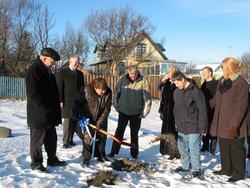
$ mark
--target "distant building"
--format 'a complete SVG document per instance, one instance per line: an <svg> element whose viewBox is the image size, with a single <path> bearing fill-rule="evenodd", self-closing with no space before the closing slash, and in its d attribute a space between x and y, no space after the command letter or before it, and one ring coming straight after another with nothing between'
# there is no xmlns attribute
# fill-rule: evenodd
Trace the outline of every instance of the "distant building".
<svg viewBox="0 0 250 188"><path fill-rule="evenodd" d="M164 47L160 43L155 43L152 39L146 32L143 31L138 33L130 43L123 46L119 46L119 50L117 54L121 54L119 58L118 57L115 63L112 57L112 48L116 47L112 42L108 42L102 47L96 46L94 53L96 54L95 63L89 65L92 67L94 73L98 74L102 74L121 75L125 73L127 64L132 61L138 64L139 68L143 75L159 75L164 74L169 65L175 64L180 67L181 70L185 71L186 63L179 62L168 60L168 59L163 52L165 51Z"/></svg>

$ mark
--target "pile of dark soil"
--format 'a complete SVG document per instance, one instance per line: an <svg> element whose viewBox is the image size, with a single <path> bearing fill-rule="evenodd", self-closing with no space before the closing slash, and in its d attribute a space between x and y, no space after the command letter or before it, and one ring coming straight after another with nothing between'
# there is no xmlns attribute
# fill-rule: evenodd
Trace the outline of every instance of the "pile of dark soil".
<svg viewBox="0 0 250 188"><path fill-rule="evenodd" d="M97 173L93 174L92 178L88 180L87 179L88 186L92 186L91 185L98 187L102 186L104 184L111 185L115 185L115 181L117 177L117 175L112 173L112 171L98 171Z"/></svg>
<svg viewBox="0 0 250 188"><path fill-rule="evenodd" d="M160 135L152 140L151 141L150 143L153 143L159 141L164 141L167 146L168 146L167 149L168 150L167 153L171 156L173 156L178 159L180 158L180 154L177 146L177 140L173 134L163 134L161 135Z"/></svg>
<svg viewBox="0 0 250 188"><path fill-rule="evenodd" d="M137 172L141 171L141 170L146 172L147 174L151 174L153 173L153 169L151 165L147 164L148 163L134 161L127 158L119 158L112 162L111 166L114 170L121 171L131 172L133 171Z"/></svg>

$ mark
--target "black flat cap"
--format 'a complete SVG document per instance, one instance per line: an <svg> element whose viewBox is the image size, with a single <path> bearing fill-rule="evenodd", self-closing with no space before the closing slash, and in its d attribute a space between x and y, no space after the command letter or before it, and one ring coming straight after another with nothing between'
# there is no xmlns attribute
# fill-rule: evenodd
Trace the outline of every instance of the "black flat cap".
<svg viewBox="0 0 250 188"><path fill-rule="evenodd" d="M43 48L41 52L41 55L44 56L49 57L55 60L55 61L59 61L60 60L60 56L54 49L46 47L47 48Z"/></svg>

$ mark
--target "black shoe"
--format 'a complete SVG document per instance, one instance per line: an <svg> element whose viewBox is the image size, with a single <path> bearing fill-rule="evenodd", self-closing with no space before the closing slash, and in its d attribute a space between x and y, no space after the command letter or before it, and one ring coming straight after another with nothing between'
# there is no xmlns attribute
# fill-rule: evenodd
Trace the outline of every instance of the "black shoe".
<svg viewBox="0 0 250 188"><path fill-rule="evenodd" d="M187 180L190 180L197 177L197 178L201 178L201 174L200 171L192 171L192 173L190 174L185 175L183 178ZM202 179L203 179L203 178L202 177Z"/></svg>
<svg viewBox="0 0 250 188"><path fill-rule="evenodd" d="M131 155L133 159L137 159L137 155Z"/></svg>
<svg viewBox="0 0 250 188"><path fill-rule="evenodd" d="M101 162L105 163L103 162L110 161L110 160L105 157L98 157L97 161Z"/></svg>
<svg viewBox="0 0 250 188"><path fill-rule="evenodd" d="M217 171L213 171L212 173L215 175L225 175L223 171L221 170Z"/></svg>
<svg viewBox="0 0 250 188"><path fill-rule="evenodd" d="M49 166L65 166L67 164L66 161L55 160L57 161L53 161L47 162L48 167Z"/></svg>
<svg viewBox="0 0 250 188"><path fill-rule="evenodd" d="M208 149L204 147L202 147L200 151L203 152L208 151Z"/></svg>
<svg viewBox="0 0 250 188"><path fill-rule="evenodd" d="M34 165L32 166L32 170L37 170L44 173L48 173L47 167L46 169L42 164L38 164L40 165Z"/></svg>
<svg viewBox="0 0 250 188"><path fill-rule="evenodd" d="M97 161L104 163L105 161L105 159L104 159L100 157L100 158L97 159Z"/></svg>
<svg viewBox="0 0 250 188"><path fill-rule="evenodd" d="M89 160L83 160L82 165L82 167L89 167Z"/></svg>
<svg viewBox="0 0 250 188"><path fill-rule="evenodd" d="M63 148L68 149L69 148L69 144L63 144Z"/></svg>
<svg viewBox="0 0 250 188"><path fill-rule="evenodd" d="M193 170L192 175L193 178L198 177L201 175L200 171L194 171Z"/></svg>
<svg viewBox="0 0 250 188"><path fill-rule="evenodd" d="M73 141L71 142L70 143L71 146L75 146L76 145Z"/></svg>
<svg viewBox="0 0 250 188"><path fill-rule="evenodd" d="M225 175L230 176L232 174L224 172L223 170L218 170L220 171L213 171L212 173L215 175Z"/></svg>
<svg viewBox="0 0 250 188"><path fill-rule="evenodd" d="M216 151L215 153L215 151L210 151L210 154L213 156L215 156Z"/></svg>
<svg viewBox="0 0 250 188"><path fill-rule="evenodd" d="M177 167L175 170L175 172L178 172L176 173L181 172L188 172L190 170L184 169L180 166L181 167Z"/></svg>
<svg viewBox="0 0 250 188"><path fill-rule="evenodd" d="M170 160L172 160L176 157L172 156L171 156L167 159Z"/></svg>
<svg viewBox="0 0 250 188"><path fill-rule="evenodd" d="M112 158L116 155L113 153L112 153L108 154L109 159L110 158Z"/></svg>
<svg viewBox="0 0 250 188"><path fill-rule="evenodd" d="M250 159L250 153L247 154L247 159Z"/></svg>
<svg viewBox="0 0 250 188"><path fill-rule="evenodd" d="M239 179L231 177L231 178L228 179L227 182L235 182L240 180L242 179Z"/></svg>

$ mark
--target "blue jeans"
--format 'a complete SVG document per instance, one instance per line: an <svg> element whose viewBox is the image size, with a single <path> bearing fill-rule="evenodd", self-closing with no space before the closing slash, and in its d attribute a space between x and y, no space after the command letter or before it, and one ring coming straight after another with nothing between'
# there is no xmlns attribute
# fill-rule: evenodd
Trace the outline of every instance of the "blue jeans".
<svg viewBox="0 0 250 188"><path fill-rule="evenodd" d="M181 155L181 160L182 168L186 170L189 170L191 166L191 170L193 171L200 171L201 169L200 156L201 142L202 138L201 134L190 134L184 135L184 134L179 132L178 135L178 148Z"/></svg>

